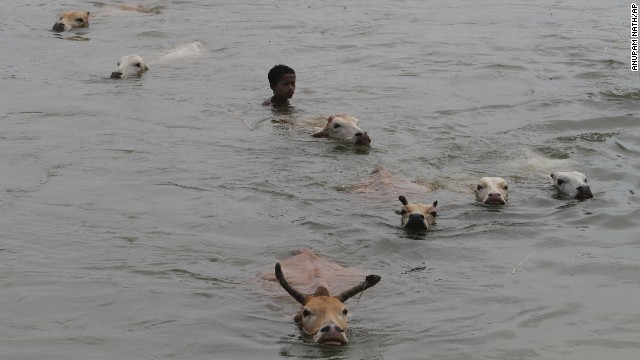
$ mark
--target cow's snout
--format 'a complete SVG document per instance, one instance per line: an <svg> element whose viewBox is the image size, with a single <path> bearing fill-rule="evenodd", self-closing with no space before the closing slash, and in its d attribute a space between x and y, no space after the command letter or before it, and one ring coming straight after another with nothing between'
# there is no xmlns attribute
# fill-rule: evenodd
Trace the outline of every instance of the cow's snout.
<svg viewBox="0 0 640 360"><path fill-rule="evenodd" d="M355 144L360 145L367 145L371 143L371 139L367 132L358 132L355 134L355 138L356 140Z"/></svg>
<svg viewBox="0 0 640 360"><path fill-rule="evenodd" d="M322 344L329 345L346 345L347 341L346 337L344 333L344 329L335 324L331 324L323 327L319 330L317 342Z"/></svg>
<svg viewBox="0 0 640 360"><path fill-rule="evenodd" d="M583 185L576 188L576 189L579 193L581 192L585 193L583 192L591 192L590 187L586 185Z"/></svg>
<svg viewBox="0 0 640 360"><path fill-rule="evenodd" d="M55 23L52 29L54 31L64 31L65 29L64 23L58 22L59 23Z"/></svg>
<svg viewBox="0 0 640 360"><path fill-rule="evenodd" d="M588 185L583 185L576 188L577 193L576 194L575 198L578 199L586 199L593 198L593 195Z"/></svg>
<svg viewBox="0 0 640 360"><path fill-rule="evenodd" d="M115 79L120 79L122 76L122 72L114 71L113 73L112 71L110 78Z"/></svg>
<svg viewBox="0 0 640 360"><path fill-rule="evenodd" d="M427 224L425 220L425 216L423 214L417 213L412 213L414 214L410 214L407 220L405 227L415 229L426 230L427 228Z"/></svg>
<svg viewBox="0 0 640 360"><path fill-rule="evenodd" d="M497 192L493 192L488 194L487 198L484 203L486 204L497 205L503 205L507 202L501 197L503 196L499 193Z"/></svg>
<svg viewBox="0 0 640 360"><path fill-rule="evenodd" d="M343 331L343 329L342 329L338 326L334 324L332 325L327 325L319 330L321 331L319 332L326 333L330 331L334 331L338 333L344 332Z"/></svg>

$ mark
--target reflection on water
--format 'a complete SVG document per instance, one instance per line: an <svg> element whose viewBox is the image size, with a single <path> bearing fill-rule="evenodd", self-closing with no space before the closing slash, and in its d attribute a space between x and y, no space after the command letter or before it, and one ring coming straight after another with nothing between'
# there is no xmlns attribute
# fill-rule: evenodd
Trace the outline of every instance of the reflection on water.
<svg viewBox="0 0 640 360"><path fill-rule="evenodd" d="M408 239L415 240L427 240L428 238L428 233L431 232L435 231L435 229L431 229L428 231L413 230L411 229L403 228L405 232L404 237Z"/></svg>
<svg viewBox="0 0 640 360"><path fill-rule="evenodd" d="M379 340L375 334L375 332L371 332L361 328L356 327L348 329L348 336L350 343L346 346L330 346L305 343L302 338L286 340L287 344L280 350L279 355L284 358L305 358L338 359L384 359L385 357L379 344Z"/></svg>

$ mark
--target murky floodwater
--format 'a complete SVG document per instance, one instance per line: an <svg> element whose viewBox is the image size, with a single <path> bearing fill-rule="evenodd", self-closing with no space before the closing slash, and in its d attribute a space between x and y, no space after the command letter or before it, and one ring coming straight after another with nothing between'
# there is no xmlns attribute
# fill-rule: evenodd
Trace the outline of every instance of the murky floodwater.
<svg viewBox="0 0 640 360"><path fill-rule="evenodd" d="M640 350L640 231L636 224L640 214L640 127L638 74L630 71L629 3L597 1L483 2L466 5L435 1L173 1L144 2L149 6L163 5L161 14L112 13L110 5L92 2L28 2L8 0L1 11L0 176L0 350L6 359L243 359L312 358L377 359L636 359ZM364 268L383 277L378 285L350 301L350 345L332 350L304 342L291 318L298 305L280 288L255 277L299 247L307 247L343 265ZM400 226L398 193L352 188L365 182L377 164L399 177L434 189L418 201L439 203L437 227L425 235L406 233ZM339 113L356 115L374 140L369 151L311 136L305 120ZM108 80L120 56L137 53L152 61L171 48L197 40L207 45L204 55L160 63L139 79ZM298 72L298 88L289 112L275 113L259 104L270 95L266 73L276 63L288 64ZM596 198L582 202L559 199L550 188L550 171L579 170L588 176ZM478 206L470 189L480 176L501 176L510 182L509 204L501 209ZM65 9L88 10L94 15L89 29L59 35L48 30ZM271 120L302 120L273 124Z"/></svg>

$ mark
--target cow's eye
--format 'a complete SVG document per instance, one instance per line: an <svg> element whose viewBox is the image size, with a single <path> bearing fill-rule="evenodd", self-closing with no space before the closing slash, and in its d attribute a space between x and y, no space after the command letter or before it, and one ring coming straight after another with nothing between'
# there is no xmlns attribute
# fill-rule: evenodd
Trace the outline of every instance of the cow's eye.
<svg viewBox="0 0 640 360"><path fill-rule="evenodd" d="M437 212L434 211L430 213L434 218L437 217Z"/></svg>
<svg viewBox="0 0 640 360"><path fill-rule="evenodd" d="M136 63L135 66L137 67L141 67L141 64L140 63Z"/></svg>
<svg viewBox="0 0 640 360"><path fill-rule="evenodd" d="M589 181L585 178L584 181L585 183Z"/></svg>
<svg viewBox="0 0 640 360"><path fill-rule="evenodd" d="M482 188L482 185L477 185L477 190L482 190L483 186Z"/></svg>
<svg viewBox="0 0 640 360"><path fill-rule="evenodd" d="M348 311L346 308L343 310L343 314L346 315L347 315Z"/></svg>
<svg viewBox="0 0 640 360"><path fill-rule="evenodd" d="M336 129L340 127L342 125L338 123L335 123L333 126L334 129Z"/></svg>
<svg viewBox="0 0 640 360"><path fill-rule="evenodd" d="M506 185L502 188L505 190L508 190L508 185Z"/></svg>
<svg viewBox="0 0 640 360"><path fill-rule="evenodd" d="M558 179L557 182L558 185L562 185L565 181L561 179Z"/></svg>
<svg viewBox="0 0 640 360"><path fill-rule="evenodd" d="M76 21L82 23L85 21L81 18L77 18Z"/></svg>
<svg viewBox="0 0 640 360"><path fill-rule="evenodd" d="M310 311L306 309L304 309L302 313L303 316L305 317L310 315Z"/></svg>

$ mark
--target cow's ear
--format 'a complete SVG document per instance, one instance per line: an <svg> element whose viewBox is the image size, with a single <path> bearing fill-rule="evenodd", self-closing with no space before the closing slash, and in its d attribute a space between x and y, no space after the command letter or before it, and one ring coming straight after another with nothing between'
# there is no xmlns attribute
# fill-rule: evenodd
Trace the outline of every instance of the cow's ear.
<svg viewBox="0 0 640 360"><path fill-rule="evenodd" d="M313 137L327 137L328 135L327 129L322 129L312 134Z"/></svg>

